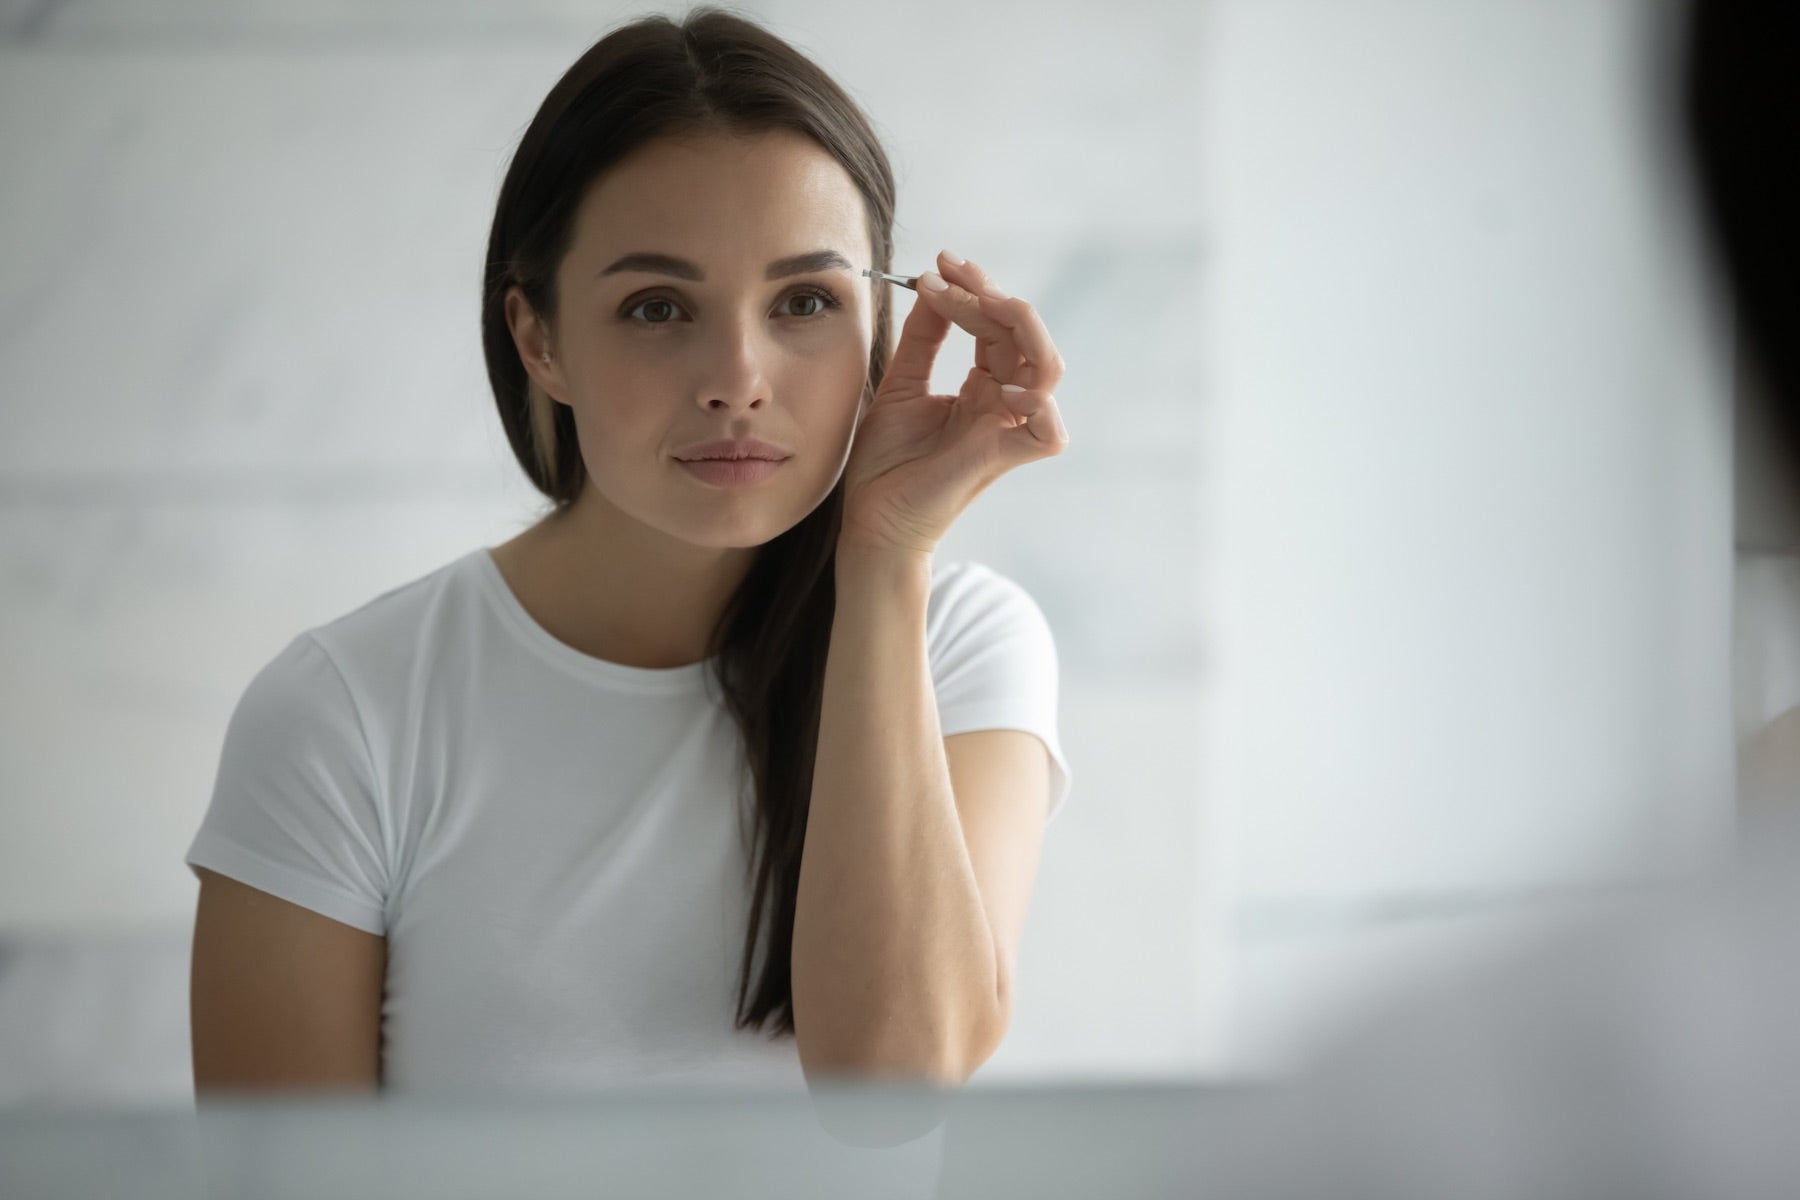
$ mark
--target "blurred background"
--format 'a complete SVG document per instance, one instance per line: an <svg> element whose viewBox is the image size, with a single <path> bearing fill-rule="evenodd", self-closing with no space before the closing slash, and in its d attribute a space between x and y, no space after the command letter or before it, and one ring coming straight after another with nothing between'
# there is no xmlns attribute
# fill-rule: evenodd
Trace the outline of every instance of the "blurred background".
<svg viewBox="0 0 1800 1200"><path fill-rule="evenodd" d="M1364 1007L1716 860L1732 846L1734 751L1800 698L1800 519L1777 503L1759 459L1734 455L1732 334L1706 295L1666 112L1664 7L1636 0L1145 0L840 5L735 4L819 61L860 101L885 139L901 185L896 271L915 273L943 246L970 257L1039 309L1069 366L1057 398L1074 440L1063 456L1009 474L962 517L938 557L983 561L1027 587L1057 633L1063 742L1078 782L1044 846L1007 1041L971 1082L1247 1077L1283 1072ZM0 725L0 1105L190 1099L187 976L196 882L181 860L208 802L227 720L249 677L297 633L533 522L539 505L507 449L484 378L477 324L481 254L507 157L549 87L592 41L633 16L688 6L536 0L0 0ZM939 360L940 390L955 390L973 343L955 330Z"/></svg>

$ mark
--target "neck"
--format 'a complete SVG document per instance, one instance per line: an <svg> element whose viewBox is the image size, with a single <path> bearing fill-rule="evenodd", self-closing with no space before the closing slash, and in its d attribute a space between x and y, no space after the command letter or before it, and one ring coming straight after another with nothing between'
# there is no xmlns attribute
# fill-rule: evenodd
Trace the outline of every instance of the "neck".
<svg viewBox="0 0 1800 1200"><path fill-rule="evenodd" d="M621 513L595 491L590 479L574 506L551 515L493 552L496 562L525 609L554 637L591 656L628 666L661 669L691 664L706 658L707 642L722 611L753 562L757 548L710 548L683 542Z"/></svg>

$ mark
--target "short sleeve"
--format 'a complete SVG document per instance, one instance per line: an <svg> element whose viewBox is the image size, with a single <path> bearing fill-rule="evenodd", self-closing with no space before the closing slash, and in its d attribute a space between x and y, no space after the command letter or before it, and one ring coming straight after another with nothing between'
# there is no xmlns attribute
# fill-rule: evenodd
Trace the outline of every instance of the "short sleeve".
<svg viewBox="0 0 1800 1200"><path fill-rule="evenodd" d="M229 720L210 806L184 860L191 869L202 866L366 932L385 934L386 870L376 773L351 692L325 649L311 634L301 634L252 678Z"/></svg>
<svg viewBox="0 0 1800 1200"><path fill-rule="evenodd" d="M1058 728L1059 672L1057 652L1049 623L1029 593L1017 583L980 563L960 563L948 568L936 586L928 626L929 655L942 735L989 729L1018 729L1038 736L1050 756L1050 780L1046 824L1060 811L1073 780L1061 746Z"/></svg>

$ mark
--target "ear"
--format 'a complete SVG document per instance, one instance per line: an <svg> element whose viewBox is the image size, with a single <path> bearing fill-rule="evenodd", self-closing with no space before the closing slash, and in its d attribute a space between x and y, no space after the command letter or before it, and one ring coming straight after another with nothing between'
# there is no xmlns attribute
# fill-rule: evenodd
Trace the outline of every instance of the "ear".
<svg viewBox="0 0 1800 1200"><path fill-rule="evenodd" d="M521 290L516 285L509 289L505 299L505 313L510 332L522 364L530 379L552 399L559 403L568 403L563 397L564 384L546 325L532 308Z"/></svg>

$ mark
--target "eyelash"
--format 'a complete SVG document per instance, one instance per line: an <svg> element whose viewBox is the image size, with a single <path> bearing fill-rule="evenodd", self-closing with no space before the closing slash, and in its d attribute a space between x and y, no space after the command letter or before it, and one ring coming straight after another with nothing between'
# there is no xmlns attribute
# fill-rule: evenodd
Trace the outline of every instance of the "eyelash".
<svg viewBox="0 0 1800 1200"><path fill-rule="evenodd" d="M810 296L819 300L822 306L818 312L794 318L803 321L816 320L842 307L842 302L830 291L820 286L810 285L797 288L784 295L782 299L783 304L797 296ZM656 322L633 319L631 313L649 303L661 301L679 308L679 303L669 296L654 295L629 302L621 311L621 319L628 323L651 328L675 324L674 319Z"/></svg>

